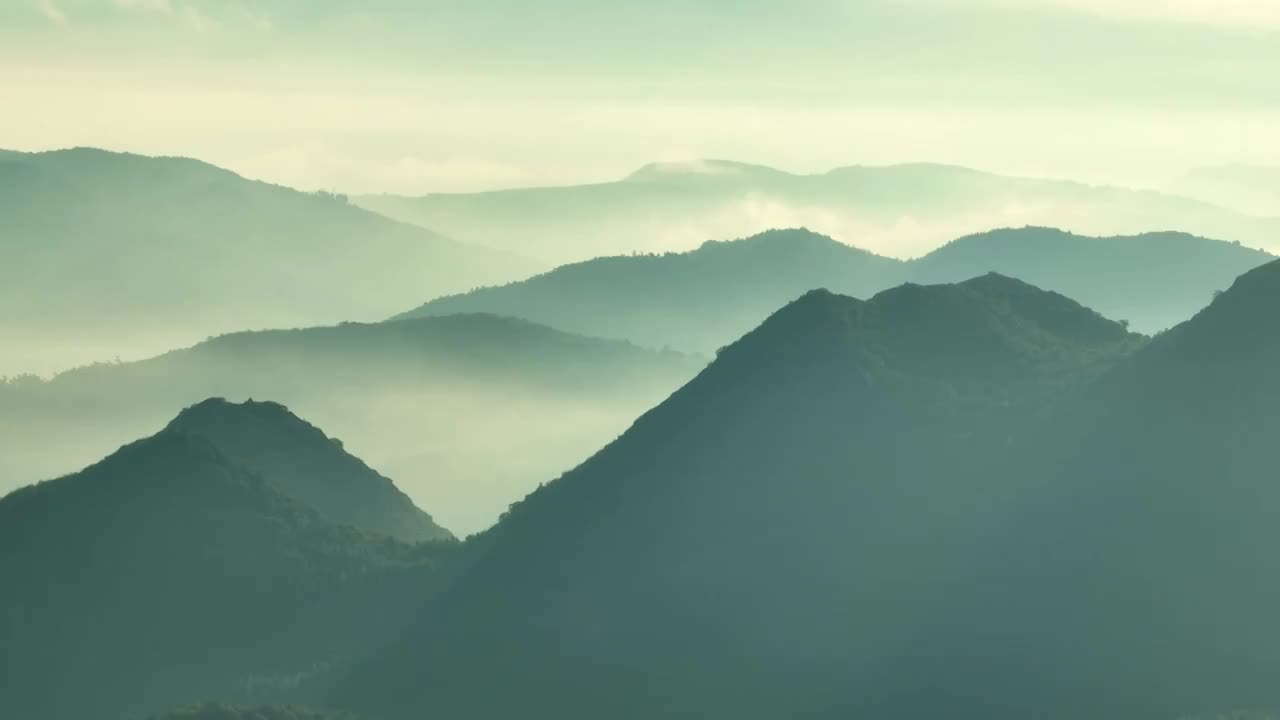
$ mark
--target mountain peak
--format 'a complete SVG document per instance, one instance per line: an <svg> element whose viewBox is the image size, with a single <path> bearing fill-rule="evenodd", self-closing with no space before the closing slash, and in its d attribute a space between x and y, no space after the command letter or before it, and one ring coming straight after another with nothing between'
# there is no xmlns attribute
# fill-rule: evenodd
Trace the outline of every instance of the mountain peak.
<svg viewBox="0 0 1280 720"><path fill-rule="evenodd" d="M219 398L211 398L183 410L165 430L206 439L242 466L270 480L279 491L315 509L328 520L412 542L453 537L417 507L390 481L345 451L341 442L331 438L278 403L249 400L238 404Z"/></svg>

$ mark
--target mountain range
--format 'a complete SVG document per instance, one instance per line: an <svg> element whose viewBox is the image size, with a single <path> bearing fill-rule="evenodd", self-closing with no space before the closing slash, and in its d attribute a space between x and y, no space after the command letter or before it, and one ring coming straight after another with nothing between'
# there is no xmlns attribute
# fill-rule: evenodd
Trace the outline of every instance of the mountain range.
<svg viewBox="0 0 1280 720"><path fill-rule="evenodd" d="M131 439L158 431L175 410L210 397L275 399L336 434L358 454L397 479L407 492L457 533L466 534L487 528L512 502L622 432L634 417L663 399L706 364L702 357L644 350L628 344L567 334L521 320L484 315L464 315L372 324L355 323L296 330L235 333L143 361L91 366L63 373L50 380L29 379L0 384L0 488L11 488L79 468ZM313 484L335 464L325 460L318 466L297 465L287 470ZM263 461L274 472L294 463L292 448L279 448ZM251 444L253 425L222 428Z"/></svg>
<svg viewBox="0 0 1280 720"><path fill-rule="evenodd" d="M1272 259L1271 255L1232 244L1178 233L1150 233L1133 237L1091 238L1043 227L993 231L957 239L917 260L903 261L879 256L804 229L771 231L732 242L707 242L694 252L610 257L571 264L527 280L437 299L398 317L417 317L465 312L487 312L520 317L574 332L625 339L647 346L709 352L741 336L782 305L815 287L864 298L904 282L930 283L953 282L995 271L1071 296L1106 316L1127 321L1135 330L1152 334L1188 319L1238 275Z"/></svg>
<svg viewBox="0 0 1280 720"><path fill-rule="evenodd" d="M633 252L682 251L692 249L707 238L740 237L771 227L807 226L883 255L902 258L920 256L957 237L1004 226L1039 225L1057 227L1088 235L1129 235L1153 231L1180 231L1265 248L1280 249L1280 207L1273 207L1265 219L1173 194L1062 181L1005 176L954 166L927 164L843 167L820 174L798 175L763 166L716 160L648 165L622 180L588 185L404 197L384 195L357 197L356 203L390 217L430 227L457 238L535 257L554 264Z"/></svg>
<svg viewBox="0 0 1280 720"><path fill-rule="evenodd" d="M517 505L495 528L470 541L474 561L433 602L418 629L348 677L332 700L375 718L612 717L1175 718L1280 706L1273 670L1280 658L1274 608L1280 600L1280 577L1264 560L1280 537L1273 518L1280 505L1274 470L1280 354L1280 261L1244 275L1193 319L1149 341L1065 298L995 274L950 286L901 286L864 302L820 291L807 294L722 351L706 370L596 455Z"/></svg>
<svg viewBox="0 0 1280 720"><path fill-rule="evenodd" d="M320 324L383 317L424 297L523 277L543 266L510 254L462 244L416 226L395 222L361 209L337 194L310 194L247 179L208 164L184 158L156 158L86 149L0 155L0 242L6 253L0 268L0 343L6 347L0 373L46 372L113 357L142 357L232 330Z"/></svg>
<svg viewBox="0 0 1280 720"><path fill-rule="evenodd" d="M303 680L352 662L385 643L410 622L425 596L439 587L461 548L454 542L405 543L339 522L344 514L367 527L388 527L399 533L446 535L392 486L315 429L276 404L210 401L186 410L160 433L126 446L78 473L19 490L0 500L0 639L0 716L16 718L70 718L133 719L209 697L246 702L282 702L294 699Z"/></svg>
<svg viewBox="0 0 1280 720"><path fill-rule="evenodd" d="M392 487L319 431L274 403L207 401L188 409L161 431L74 475L11 493L0 507L0 617L0 713L39 720L139 717L208 699L248 706L294 702L372 720L447 717L599 718L705 717L1214 718L1235 708L1275 708L1280 578L1266 563L1280 502L1273 471L1280 412L1265 400L1280 393L1280 260L1249 270L1190 320L1152 339L1054 292L993 272L954 284L903 284L861 300L822 290L807 291L719 352L709 366L581 464L530 493L489 529L464 541L410 544L342 524L326 492L342 488L348 509L380 508L400 518L408 507ZM300 710L234 711L207 704L208 717L309 717ZM355 327L374 334L407 324Z"/></svg>

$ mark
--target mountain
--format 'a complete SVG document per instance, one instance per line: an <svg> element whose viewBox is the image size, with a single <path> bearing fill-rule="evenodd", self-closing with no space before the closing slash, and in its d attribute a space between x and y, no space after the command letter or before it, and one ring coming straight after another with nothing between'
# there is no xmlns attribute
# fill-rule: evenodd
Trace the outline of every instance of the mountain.
<svg viewBox="0 0 1280 720"><path fill-rule="evenodd" d="M175 409L211 397L276 399L338 436L350 450L393 477L444 526L463 535L486 528L512 502L617 436L637 415L663 399L705 365L704 358L645 350L623 343L572 335L518 320L484 315L468 315L372 324L349 324L296 330L235 333L140 362L97 365L63 373L48 381L29 379L0 384L0 488L72 471L127 441L162 428ZM272 438L278 453L257 458L263 471L295 473L313 489L325 466L366 476L369 486L386 486L374 473L330 460L335 451L314 432L298 426L291 435L297 446ZM254 424L240 417L235 428L216 422L216 406L210 406L210 439L238 443L248 454L254 451ZM290 468L300 450L315 462ZM412 513L403 518L406 532L418 522ZM336 497L335 507L347 506L345 498ZM388 502L400 502L388 491Z"/></svg>
<svg viewBox="0 0 1280 720"><path fill-rule="evenodd" d="M604 258L568 265L520 282L433 300L399 317L418 317L463 312L488 312L521 317L574 332L624 339L643 345L709 352L741 336L787 301L819 286L862 298L906 281L921 283L955 282L994 270L1077 299L1105 315L1129 321L1134 329L1151 334L1189 318L1240 274L1272 259L1268 254L1227 243L1175 233L1151 233L1132 237L1092 238L1040 227L993 231L956 240L922 258L908 262L881 257L806 230L774 230L733 242L709 242L692 252Z"/></svg>
<svg viewBox="0 0 1280 720"><path fill-rule="evenodd" d="M1063 181L1004 176L960 167L931 164L844 167L818 174L793 174L766 167L714 160L649 165L621 180L587 185L403 197L383 195L356 198L356 203L387 216L433 228L459 239L532 256L556 264L639 251L654 252L691 250L706 238L739 237L770 227L806 226L835 237L856 238L860 246L882 255L903 258L923 255L953 238L1003 226L1039 225L1059 227L1087 235L1119 235L1170 229L1267 248L1280 248L1275 222L1176 195Z"/></svg>
<svg viewBox="0 0 1280 720"><path fill-rule="evenodd" d="M246 703L295 701L302 681L356 660L400 631L453 565L457 543L428 543L412 546L330 521L278 489L296 487L297 478L287 473L279 478L248 469L227 452L203 436L213 404L190 410L160 433L127 446L78 473L18 490L0 500L0 573L6 591L0 595L0 716L35 720L130 719L211 697ZM284 437L286 448L294 447L300 422L276 407L256 404L218 409L223 420L237 415L262 434L249 459L252 465L273 451L268 438ZM358 474L348 479L347 495L357 506L374 507L384 490ZM333 488L336 472L316 480Z"/></svg>
<svg viewBox="0 0 1280 720"><path fill-rule="evenodd" d="M429 515L417 508L391 481L343 450L342 445L277 403L248 401L237 405L217 397L187 408L167 426L171 430L208 440L244 468L269 479L275 489L318 512L327 521L393 537L406 542L453 539L452 534L434 523Z"/></svg>
<svg viewBox="0 0 1280 720"><path fill-rule="evenodd" d="M154 158L88 149L0 155L0 239L7 251L0 266L0 342L7 348L0 373L45 372L113 356L140 357L235 329L290 326L382 317L428 294L445 293L522 277L540 268L533 261L456 242L421 228L395 222L351 205L340 195L304 193L244 178L211 165L184 158Z"/></svg>
<svg viewBox="0 0 1280 720"><path fill-rule="evenodd" d="M1047 228L1026 228L993 231L956 240L910 264L910 278L918 283L948 282L994 270L1077 299L1108 317L1129 321L1134 328L1147 334L1167 329L1192 317L1209 303L1214 293L1226 289L1239 275L1275 259L1269 254L1230 243L1209 240L1181 233L1150 233L1126 237L1086 237Z"/></svg>
<svg viewBox="0 0 1280 720"><path fill-rule="evenodd" d="M1196 168L1174 182L1170 186L1171 191L1193 197L1225 207L1260 216L1274 218L1280 217L1280 167L1252 165L1223 165Z"/></svg>
<svg viewBox="0 0 1280 720"><path fill-rule="evenodd" d="M722 351L708 368L589 460L519 503L495 528L470 541L477 560L435 601L420 630L361 670L336 692L336 702L379 718L417 717L429 712L458 718L521 717L984 717L974 713L938 711L967 698L930 695L933 679L901 664L919 650L945 652L959 633L934 637L935 613L949 613L952 590L970 590L967 571L1016 485L978 471L1022 429L1140 348L1145 340L1068 299L1002 276L988 275L952 286L901 286L864 302L818 290L807 294ZM964 656L938 656L963 668Z"/></svg>
<svg viewBox="0 0 1280 720"><path fill-rule="evenodd" d="M589 335L624 339L643 345L709 352L750 330L777 308L816 286L862 297L894 284L902 275L901 262L867 253L804 229L771 231L733 242L707 242L694 252L609 257L568 265L524 281L434 300L400 317L420 317L466 312L488 312L514 316Z"/></svg>

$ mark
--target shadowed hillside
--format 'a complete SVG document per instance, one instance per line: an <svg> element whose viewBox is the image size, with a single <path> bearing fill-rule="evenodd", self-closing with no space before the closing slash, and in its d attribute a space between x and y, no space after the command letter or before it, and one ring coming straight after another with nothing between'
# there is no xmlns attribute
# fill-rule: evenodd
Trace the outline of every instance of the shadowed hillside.
<svg viewBox="0 0 1280 720"><path fill-rule="evenodd" d="M427 709L464 718L496 717L516 710L524 717L817 717L898 716L894 699L902 684L929 681L896 664L928 638L920 628L963 580L983 535L974 533L997 509L1003 483L975 484L981 477L963 464L1002 446L1020 428L1143 344L1143 340L1066 298L994 274L952 286L902 286L865 302L820 291L804 295L719 354L711 366L598 454L519 504L497 527L471 542L479 560L424 618L424 634L406 642L355 677L339 695L343 702L381 718L413 717ZM935 712L954 699L921 694ZM478 693L481 685L502 684L501 695ZM954 650L942 636L934 650Z"/></svg>
<svg viewBox="0 0 1280 720"><path fill-rule="evenodd" d="M350 662L389 640L440 582L457 552L454 543L409 545L327 521L305 504L317 494L298 485L300 478L250 470L236 459L241 447L224 450L206 437L188 432L210 405L191 409L161 433L129 445L77 474L18 490L0 500L0 573L6 590L0 596L0 716L33 720L83 718L133 720L149 713L211 697L246 702L293 700L305 680ZM262 441L251 453L250 466L275 449L266 439L283 436L287 448L300 421L278 408L256 405L223 408L224 418L236 413L255 426ZM373 507L389 488L370 488L367 476L341 478L353 507ZM336 489L337 473L315 479ZM296 456L300 468L312 462L300 451ZM287 498L279 489L298 490L299 499Z"/></svg>

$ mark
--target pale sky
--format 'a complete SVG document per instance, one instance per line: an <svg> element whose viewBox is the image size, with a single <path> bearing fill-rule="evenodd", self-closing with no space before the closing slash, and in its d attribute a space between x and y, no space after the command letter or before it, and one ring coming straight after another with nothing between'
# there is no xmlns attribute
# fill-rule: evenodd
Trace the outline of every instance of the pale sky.
<svg viewBox="0 0 1280 720"><path fill-rule="evenodd" d="M199 157L251 176L309 189L415 193L610 179L653 160L719 157L812 172L842 165L922 161L949 162L1008 172L1135 184L1159 184L1198 164L1280 164L1280 0L650 0L644 3L577 0L367 0L0 0L0 147L33 150L80 145Z"/></svg>

